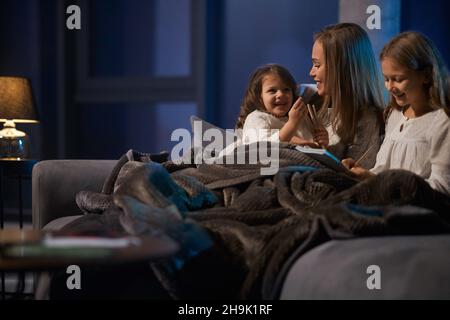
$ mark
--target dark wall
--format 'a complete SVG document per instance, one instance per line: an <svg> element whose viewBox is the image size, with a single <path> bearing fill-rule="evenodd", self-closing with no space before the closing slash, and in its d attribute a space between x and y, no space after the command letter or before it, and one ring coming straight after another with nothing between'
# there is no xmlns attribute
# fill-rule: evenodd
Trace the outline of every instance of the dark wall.
<svg viewBox="0 0 450 320"><path fill-rule="evenodd" d="M425 1L403 0L402 4L401 21L401 27L402 31L415 30L423 33L429 37L437 46L446 62L448 67L450 64L450 21L449 17L450 11L450 2L445 0L429 0Z"/></svg>

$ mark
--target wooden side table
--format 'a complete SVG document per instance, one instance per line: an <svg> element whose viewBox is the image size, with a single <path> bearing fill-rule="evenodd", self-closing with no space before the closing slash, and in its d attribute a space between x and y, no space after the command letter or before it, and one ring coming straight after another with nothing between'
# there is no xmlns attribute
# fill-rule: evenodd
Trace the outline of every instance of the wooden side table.
<svg viewBox="0 0 450 320"><path fill-rule="evenodd" d="M18 194L19 222L19 226L22 230L23 226L23 190L22 184L23 180L31 180L33 166L39 161L32 159L0 159L0 229L4 229L4 190L5 186L4 182L7 178L10 179L17 179L18 183Z"/></svg>

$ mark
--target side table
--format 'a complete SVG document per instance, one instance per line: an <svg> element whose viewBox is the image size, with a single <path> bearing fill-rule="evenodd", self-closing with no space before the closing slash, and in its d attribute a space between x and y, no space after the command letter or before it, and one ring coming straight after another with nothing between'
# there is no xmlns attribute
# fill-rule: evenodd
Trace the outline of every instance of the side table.
<svg viewBox="0 0 450 320"><path fill-rule="evenodd" d="M4 197L4 191L8 187L5 181L11 179L16 179L18 182L18 199L19 221L19 226L21 230L23 227L23 189L22 184L23 180L31 180L33 167L38 161L34 159L27 159L1 158L0 161L0 230L4 229L5 218ZM5 272L2 270L0 275L1 279L1 295L4 301L5 289ZM19 279L18 286L24 287L24 280L25 276L24 273L19 273Z"/></svg>
<svg viewBox="0 0 450 320"><path fill-rule="evenodd" d="M23 226L23 192L22 184L23 180L31 180L33 166L39 161L32 159L0 159L0 229L4 229L4 188L6 187L3 180L10 179L17 179L18 183L18 192L19 226L22 230Z"/></svg>

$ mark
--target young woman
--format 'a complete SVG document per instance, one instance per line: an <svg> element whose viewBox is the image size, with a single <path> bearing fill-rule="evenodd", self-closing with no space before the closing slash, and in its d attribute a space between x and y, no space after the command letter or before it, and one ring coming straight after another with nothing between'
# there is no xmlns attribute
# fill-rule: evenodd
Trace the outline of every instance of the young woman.
<svg viewBox="0 0 450 320"><path fill-rule="evenodd" d="M392 39L383 49L380 55L381 64L386 88L389 92L391 100L385 114L387 118L385 139L378 153L375 166L369 171L355 164L354 159L346 159L342 162L362 179L369 177L389 169L403 169L413 172L426 180L432 188L450 195L450 83L447 69L438 51L432 42L422 34L415 32L405 32Z"/></svg>
<svg viewBox="0 0 450 320"><path fill-rule="evenodd" d="M310 72L311 76L317 84L318 94L324 98L324 104L321 109L321 115L328 124L327 128L330 139L330 145L329 150L340 159L350 157L358 159L370 148L370 150L360 162L363 167L372 168L380 143L380 129L382 125L381 111L383 106L381 79L368 35L359 25L351 23L342 23L326 27L315 35L312 53L312 61L313 65Z"/></svg>

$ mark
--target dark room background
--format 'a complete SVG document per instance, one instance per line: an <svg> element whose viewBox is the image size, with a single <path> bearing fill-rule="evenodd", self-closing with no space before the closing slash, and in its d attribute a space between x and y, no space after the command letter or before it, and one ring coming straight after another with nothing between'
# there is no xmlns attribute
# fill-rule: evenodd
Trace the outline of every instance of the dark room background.
<svg viewBox="0 0 450 320"><path fill-rule="evenodd" d="M299 83L312 82L309 77L312 35L326 25L348 20L364 24L367 17L365 10L370 4L378 4L382 10L382 29L369 31L377 51L391 35L404 30L417 30L425 33L436 43L448 65L450 61L449 22L450 3L445 0L414 1L408 0L141 0L0 0L0 75L23 76L31 79L40 118L39 124L17 124L18 128L27 132L31 140L31 157L37 159L79 158L116 159L131 148L145 152L169 151L176 142L170 142L171 132L177 128L190 129L189 116L195 114L221 127L233 128L249 75L259 65L271 62L283 64L293 73ZM81 30L67 30L66 25L66 7L77 4L81 10Z"/></svg>

